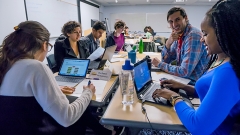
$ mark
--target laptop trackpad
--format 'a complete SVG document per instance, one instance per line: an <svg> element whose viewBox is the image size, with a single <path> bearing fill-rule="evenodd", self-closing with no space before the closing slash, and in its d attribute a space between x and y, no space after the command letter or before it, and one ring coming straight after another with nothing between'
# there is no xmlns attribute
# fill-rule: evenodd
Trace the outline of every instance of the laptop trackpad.
<svg viewBox="0 0 240 135"><path fill-rule="evenodd" d="M57 81L57 84L60 86L66 86L73 87L77 85L78 83L67 82L63 82Z"/></svg>

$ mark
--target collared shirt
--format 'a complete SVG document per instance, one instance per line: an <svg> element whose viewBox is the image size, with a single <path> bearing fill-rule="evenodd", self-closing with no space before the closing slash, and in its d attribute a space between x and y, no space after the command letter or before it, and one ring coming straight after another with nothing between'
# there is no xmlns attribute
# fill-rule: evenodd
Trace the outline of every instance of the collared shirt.
<svg viewBox="0 0 240 135"><path fill-rule="evenodd" d="M162 60L158 66L158 67L164 71L177 76L187 78L192 80L195 81L203 74L205 68L208 63L209 59L209 57L207 57L207 50L206 50L204 45L200 40L202 36L202 35L201 31L194 27L192 27L189 23L184 31L181 50L179 52L177 51L178 47L178 41L174 41L171 46L169 50L165 47L162 51ZM177 62L177 65L171 65L170 63L175 60L179 60L179 62Z"/></svg>

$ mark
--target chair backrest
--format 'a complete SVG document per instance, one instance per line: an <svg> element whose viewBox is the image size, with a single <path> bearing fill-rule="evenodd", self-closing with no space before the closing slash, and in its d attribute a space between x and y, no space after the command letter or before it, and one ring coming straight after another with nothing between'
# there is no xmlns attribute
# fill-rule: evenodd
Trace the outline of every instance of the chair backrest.
<svg viewBox="0 0 240 135"><path fill-rule="evenodd" d="M50 69L54 72L53 70L56 66L56 62L55 59L54 54L51 54L46 57L47 59L48 65Z"/></svg>

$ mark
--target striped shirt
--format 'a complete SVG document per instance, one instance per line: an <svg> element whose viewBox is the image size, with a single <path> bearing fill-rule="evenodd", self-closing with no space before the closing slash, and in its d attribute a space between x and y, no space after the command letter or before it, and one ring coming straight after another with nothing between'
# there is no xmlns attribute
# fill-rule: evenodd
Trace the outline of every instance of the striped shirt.
<svg viewBox="0 0 240 135"><path fill-rule="evenodd" d="M162 52L162 60L158 66L159 68L168 73L181 77L187 78L193 80L191 81L196 81L203 73L206 66L209 60L207 56L207 50L206 50L204 45L200 40L202 36L202 35L201 31L194 27L193 27L189 24L188 24L185 29L183 36L182 46L179 54L178 50L177 52L178 46L178 41L174 41L171 46L168 50L165 46ZM170 63L175 60L178 60L177 65L171 65Z"/></svg>

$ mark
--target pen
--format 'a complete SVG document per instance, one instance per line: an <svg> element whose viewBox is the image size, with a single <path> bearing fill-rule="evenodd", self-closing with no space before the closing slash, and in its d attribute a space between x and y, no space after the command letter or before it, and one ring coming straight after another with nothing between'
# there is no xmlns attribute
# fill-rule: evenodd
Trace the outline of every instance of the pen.
<svg viewBox="0 0 240 135"><path fill-rule="evenodd" d="M91 80L89 78L88 85L89 87L91 83Z"/></svg>

